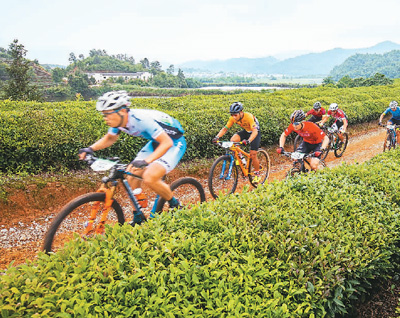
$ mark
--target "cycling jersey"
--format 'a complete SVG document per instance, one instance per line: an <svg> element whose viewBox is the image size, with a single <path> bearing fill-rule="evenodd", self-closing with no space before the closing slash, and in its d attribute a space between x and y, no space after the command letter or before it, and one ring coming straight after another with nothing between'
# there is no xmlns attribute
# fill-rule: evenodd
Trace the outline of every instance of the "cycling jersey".
<svg viewBox="0 0 400 318"><path fill-rule="evenodd" d="M344 111L340 109L338 109L335 114L334 113L333 115L331 110L328 110L328 115L333 117L335 119L335 123L337 121L342 122L345 118L347 121L347 117Z"/></svg>
<svg viewBox="0 0 400 318"><path fill-rule="evenodd" d="M228 121L228 122L225 127L228 129L230 128L236 123L248 132L251 132L253 128L255 128L259 131L259 123L255 116L247 112L244 112L243 118L238 120L235 120L235 118L231 116Z"/></svg>
<svg viewBox="0 0 400 318"><path fill-rule="evenodd" d="M311 144L317 144L322 142L325 136L325 134L315 123L309 122L302 122L303 126L304 127L300 130L294 130L293 124L290 124L286 130L284 132L286 136L288 136L294 131L303 138L304 142Z"/></svg>
<svg viewBox="0 0 400 318"><path fill-rule="evenodd" d="M130 135L144 138L150 140L138 153L135 160L144 160L157 148L158 143L155 139L163 132L167 133L172 138L173 144L164 155L154 161L164 167L167 173L174 169L185 153L187 145L183 135L184 131L178 120L160 111L144 109L130 109L128 113L128 122L126 127L109 128L108 133L115 135L119 134L122 131Z"/></svg>
<svg viewBox="0 0 400 318"><path fill-rule="evenodd" d="M327 114L326 113L326 110L323 108L321 108L319 113L318 113L313 109L309 110L306 114L306 117L310 115L314 116L315 117L320 119L318 120L321 120L323 115Z"/></svg>
<svg viewBox="0 0 400 318"><path fill-rule="evenodd" d="M119 134L122 131L130 135L142 137L149 140L155 140L162 132L166 132L172 139L178 139L183 136L184 131L178 120L160 111L145 109L130 109L128 113L128 122L126 127L109 128L108 133L115 135Z"/></svg>
<svg viewBox="0 0 400 318"><path fill-rule="evenodd" d="M387 108L384 113L385 115L389 113L393 116L392 117L391 119L400 120L400 107L399 108L398 105L394 111L390 108Z"/></svg>

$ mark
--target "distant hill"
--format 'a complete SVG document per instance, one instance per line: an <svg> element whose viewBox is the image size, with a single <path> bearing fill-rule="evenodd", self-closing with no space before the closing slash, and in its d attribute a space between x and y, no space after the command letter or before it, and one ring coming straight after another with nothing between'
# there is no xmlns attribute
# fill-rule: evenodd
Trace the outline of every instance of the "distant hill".
<svg viewBox="0 0 400 318"><path fill-rule="evenodd" d="M394 50L400 50L400 45L390 41L385 41L371 47L354 49L347 49L337 48L319 53L310 53L287 59L281 61L271 56L263 58L238 58L221 61L196 61L183 63L179 67L187 74L194 71L207 71L215 73L220 72L227 72L263 74L281 74L295 76L300 76L319 75L326 76L335 66L339 65L352 55L358 54L382 54Z"/></svg>
<svg viewBox="0 0 400 318"><path fill-rule="evenodd" d="M225 60L201 61L195 61L184 63L179 66L183 71L207 71L215 73L221 72L250 73L263 73L267 69L278 62L279 60L271 56L270 57L260 58L236 58Z"/></svg>
<svg viewBox="0 0 400 318"><path fill-rule="evenodd" d="M390 78L400 78L400 50L394 50L387 53L381 54L356 54L348 58L341 64L333 68L329 74L334 80L338 80L345 76L348 76L352 78L357 78L362 77L366 78L371 77L376 73L380 73Z"/></svg>

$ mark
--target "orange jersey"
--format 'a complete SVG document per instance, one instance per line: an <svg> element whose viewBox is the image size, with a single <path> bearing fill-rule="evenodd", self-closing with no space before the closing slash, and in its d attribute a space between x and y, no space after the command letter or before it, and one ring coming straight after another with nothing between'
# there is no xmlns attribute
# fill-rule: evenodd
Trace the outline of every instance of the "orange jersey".
<svg viewBox="0 0 400 318"><path fill-rule="evenodd" d="M303 138L305 142L312 144L317 144L322 142L325 136L325 134L315 123L309 122L302 122L303 126L303 129L299 130L294 130L293 124L290 124L286 130L285 131L285 135L287 136L294 131Z"/></svg>
<svg viewBox="0 0 400 318"><path fill-rule="evenodd" d="M242 128L248 132L252 132L253 128L255 128L259 131L259 125L258 121L255 116L249 113L245 112L244 113L243 118L237 121L231 116L228 121L226 125L227 129L231 128L235 123L242 127Z"/></svg>

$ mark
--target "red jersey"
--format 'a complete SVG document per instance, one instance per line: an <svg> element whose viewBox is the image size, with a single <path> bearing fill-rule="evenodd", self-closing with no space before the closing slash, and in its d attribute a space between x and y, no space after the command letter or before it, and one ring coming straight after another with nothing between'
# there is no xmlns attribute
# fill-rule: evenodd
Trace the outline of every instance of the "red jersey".
<svg viewBox="0 0 400 318"><path fill-rule="evenodd" d="M347 121L347 117L343 110L340 109L339 108L335 114L332 114L332 111L329 110L327 114L332 117L335 118L335 121L343 121L343 119L346 119Z"/></svg>
<svg viewBox="0 0 400 318"><path fill-rule="evenodd" d="M317 144L322 142L325 136L325 134L315 123L309 122L302 122L303 126L304 127L300 130L294 130L293 124L290 124L284 133L287 136L294 131L303 138L304 141L310 144Z"/></svg>
<svg viewBox="0 0 400 318"><path fill-rule="evenodd" d="M318 118L321 118L322 120L322 116L326 114L326 110L323 108L321 108L319 113L318 113L313 109L309 110L306 114L306 117L310 115L312 115Z"/></svg>

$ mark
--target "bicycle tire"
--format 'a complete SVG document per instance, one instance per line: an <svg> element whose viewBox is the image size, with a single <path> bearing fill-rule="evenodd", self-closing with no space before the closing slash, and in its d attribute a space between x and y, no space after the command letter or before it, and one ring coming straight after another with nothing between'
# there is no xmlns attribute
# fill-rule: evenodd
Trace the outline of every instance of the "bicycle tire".
<svg viewBox="0 0 400 318"><path fill-rule="evenodd" d="M260 167L260 182L258 183L253 183L254 176L251 172L252 168L252 161L250 158L249 165L249 172L248 176L250 182L253 187L256 187L261 184L264 184L267 179L268 179L270 171L270 159L268 153L263 149L258 149L257 154L257 158L259 159Z"/></svg>
<svg viewBox="0 0 400 318"><path fill-rule="evenodd" d="M331 150L331 144L333 144L332 138L334 137L330 134L328 135L329 141L329 142L326 149L322 154L320 158L321 160L325 160L326 159L328 155L330 150Z"/></svg>
<svg viewBox="0 0 400 318"><path fill-rule="evenodd" d="M218 198L218 194L220 191L223 195L227 195L235 192L238 182L238 169L235 163L233 163L231 179L227 180L225 178L230 164L232 159L232 157L228 155L223 155L216 159L211 167L208 179L208 186L210 193L214 198ZM224 161L225 163L225 170L222 172ZM224 177L221 179L220 177L222 173Z"/></svg>
<svg viewBox="0 0 400 318"><path fill-rule="evenodd" d="M189 177L183 177L173 182L170 187L173 194L180 202L181 206L185 208L190 208L193 206L205 201L206 197L205 192L203 187L199 181L193 178ZM160 197L157 203L156 208L157 213L168 210L168 205L165 199Z"/></svg>
<svg viewBox="0 0 400 318"><path fill-rule="evenodd" d="M292 167L287 173L285 178L288 179L288 178L292 178L298 175L303 171L297 167Z"/></svg>
<svg viewBox="0 0 400 318"><path fill-rule="evenodd" d="M342 156L347 147L348 141L348 135L346 132L342 134L344 140L341 145L340 148L335 147L334 152L335 156L338 158ZM337 136L337 138L339 138L337 134L335 133Z"/></svg>
<svg viewBox="0 0 400 318"><path fill-rule="evenodd" d="M391 148L392 144L391 140L392 140L391 132L387 132L387 134L386 134L384 143L383 148L383 152L387 151L386 150L387 148L388 152Z"/></svg>
<svg viewBox="0 0 400 318"><path fill-rule="evenodd" d="M299 135L297 135L294 140L293 148L294 150L292 151L296 151L296 150L298 147L303 141L303 137L302 137Z"/></svg>
<svg viewBox="0 0 400 318"><path fill-rule="evenodd" d="M90 203L101 202L105 202L105 193L88 193L78 197L66 204L55 217L45 235L43 246L43 250L47 253L58 250L62 247L60 245L72 238L74 233L77 233L80 228L82 233L84 229L83 222L89 220L90 212ZM120 204L115 200L113 200L112 207L108 214L109 225L117 223L122 224L126 221Z"/></svg>

